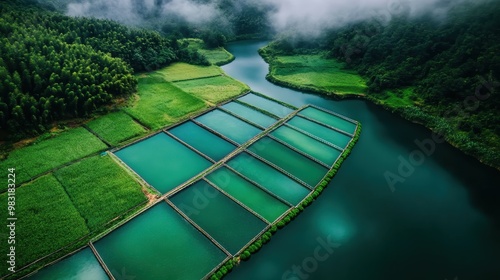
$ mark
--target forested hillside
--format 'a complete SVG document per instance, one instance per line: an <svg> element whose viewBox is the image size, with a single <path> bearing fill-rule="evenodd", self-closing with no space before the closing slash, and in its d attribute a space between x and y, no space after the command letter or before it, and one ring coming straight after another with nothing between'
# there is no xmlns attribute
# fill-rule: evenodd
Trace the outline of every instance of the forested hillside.
<svg viewBox="0 0 500 280"><path fill-rule="evenodd" d="M154 70L179 60L206 62L201 56L177 45L177 41L167 39L156 32L129 28L111 21L82 18L73 18L41 8L32 1L13 1L13 3L0 2L0 129L15 134L35 134L45 130L46 126L53 121L65 118L85 116L107 103L114 97L134 92L137 84L132 71Z"/></svg>
<svg viewBox="0 0 500 280"><path fill-rule="evenodd" d="M366 78L368 89L367 97L376 101L389 100L385 105L399 112L409 119L422 123L446 136L448 140L465 151L495 166L500 166L500 93L500 39L498 35L500 30L500 1L491 1L484 4L464 4L455 6L444 19L430 16L410 17L404 14L392 18L389 22L373 20L356 23L339 29L331 30L321 37L314 39L298 39L282 38L276 41L266 51L269 55L320 53L346 63L346 68L356 70ZM410 100L411 105L403 107L391 106L390 99L401 99Z"/></svg>

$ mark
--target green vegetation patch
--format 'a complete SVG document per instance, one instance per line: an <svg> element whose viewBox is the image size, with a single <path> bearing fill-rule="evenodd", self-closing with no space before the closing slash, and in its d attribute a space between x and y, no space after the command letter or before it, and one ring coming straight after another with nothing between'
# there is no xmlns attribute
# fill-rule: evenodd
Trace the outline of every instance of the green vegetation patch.
<svg viewBox="0 0 500 280"><path fill-rule="evenodd" d="M324 58L320 55L296 55L294 56L277 56L271 62L271 75L279 81L301 89L308 90L339 94L358 94L366 92L367 86L363 78L354 71L346 70L343 63L338 62L337 60Z"/></svg>
<svg viewBox="0 0 500 280"><path fill-rule="evenodd" d="M124 212L133 207L146 200L139 183L132 179L128 173L120 167L108 156L94 156L59 170L55 174L56 178L62 183L66 191L76 207L86 221L88 228L92 231Z"/></svg>
<svg viewBox="0 0 500 280"><path fill-rule="evenodd" d="M174 123L178 121L183 117L189 114L200 110L207 107L204 101L183 91L177 87L165 81L164 77L156 72L148 74L144 74L139 77L138 93L134 102L131 106L125 109L129 113L151 129L157 129Z"/></svg>
<svg viewBox="0 0 500 280"><path fill-rule="evenodd" d="M17 219L15 231L16 231L16 270L25 265L55 251L60 248L67 245L89 233L89 231L83 219L73 205L70 199L63 188L53 175L47 175L21 187L16 190L16 208L15 215ZM10 246L7 242L8 230L0 230L0 237L1 241L0 248L1 252L8 252ZM0 265L0 277L6 274L8 264L3 260ZM7 193L0 194L0 200L2 205L6 205L7 199ZM1 210L0 217L4 222L7 218L7 211Z"/></svg>
<svg viewBox="0 0 500 280"><path fill-rule="evenodd" d="M205 44L202 39L193 38L184 39L179 41L188 43L188 48L196 51L203 55L211 64L216 65L223 65L228 63L234 60L234 56L225 49L223 47L219 47L210 49L205 48Z"/></svg>
<svg viewBox="0 0 500 280"><path fill-rule="evenodd" d="M175 85L185 91L209 102L214 103L218 103L224 101L241 94L250 90L248 86L227 76L218 76L216 77L201 79L176 82L175 81Z"/></svg>
<svg viewBox="0 0 500 280"><path fill-rule="evenodd" d="M0 162L0 174L7 179L6 173L8 168L16 168L17 183L22 183L35 176L64 164L91 154L105 149L108 147L95 136L84 128L79 127L62 133L55 137L37 142L31 145L11 152L6 160ZM0 190L5 191L7 185L3 185Z"/></svg>
<svg viewBox="0 0 500 280"><path fill-rule="evenodd" d="M156 72L162 75L166 81L177 81L194 79L218 76L223 74L222 70L216 66L203 66L195 65L184 63L175 63Z"/></svg>
<svg viewBox="0 0 500 280"><path fill-rule="evenodd" d="M92 121L87 124L90 129L91 129L101 137L110 143L116 145L123 141L127 140L136 136L143 135L146 131L143 127L134 121L130 116L123 112L119 111L98 118Z"/></svg>
<svg viewBox="0 0 500 280"><path fill-rule="evenodd" d="M419 99L415 93L414 95L414 90L413 86L408 88L392 90L387 90L382 93L376 95L375 97L383 104L388 106L392 108L396 108L408 106L413 106L424 101L420 97Z"/></svg>

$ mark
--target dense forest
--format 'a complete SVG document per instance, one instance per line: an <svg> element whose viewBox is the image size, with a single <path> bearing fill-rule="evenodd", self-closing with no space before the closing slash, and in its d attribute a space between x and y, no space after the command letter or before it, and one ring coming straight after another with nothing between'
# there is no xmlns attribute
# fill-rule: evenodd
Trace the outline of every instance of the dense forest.
<svg viewBox="0 0 500 280"><path fill-rule="evenodd" d="M283 37L272 43L270 50L276 54L323 53L327 56L346 62L346 67L356 70L364 76L367 81L369 97L382 100L389 90L402 96L410 93L416 104L400 110L403 115L415 121L423 123L444 135L451 135L450 140L471 154L476 155L499 167L500 161L498 154L500 129L500 93L500 38L497 34L500 30L500 2L491 1L481 5L467 3L453 7L445 18L437 18L430 16L410 17L403 14L392 18L389 22L374 20L360 22L327 32L319 38L311 39Z"/></svg>
<svg viewBox="0 0 500 280"><path fill-rule="evenodd" d="M132 74L136 71L150 71L180 60L198 63L207 63L206 59L198 53L178 44L175 38L168 39L156 32L130 28L108 20L69 17L40 7L33 1L14 1L10 3L0 2L0 129L9 132L14 136L40 133L53 121L71 117L79 117L88 115L117 96L129 94L135 91L136 81Z"/></svg>

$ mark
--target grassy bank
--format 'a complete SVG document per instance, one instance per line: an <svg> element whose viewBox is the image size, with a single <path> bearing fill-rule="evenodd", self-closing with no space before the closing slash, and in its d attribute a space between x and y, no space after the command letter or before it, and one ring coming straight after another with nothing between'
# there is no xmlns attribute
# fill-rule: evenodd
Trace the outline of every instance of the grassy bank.
<svg viewBox="0 0 500 280"><path fill-rule="evenodd" d="M406 119L423 125L435 132L444 136L447 142L458 148L467 154L475 157L485 164L500 169L500 138L494 131L486 130L479 135L472 134L461 129L461 125L465 124L464 114L448 114L432 104L426 104L418 95L415 88L410 87L385 91L377 94L367 94L366 89L366 84L361 77L350 70L343 69L344 65L333 59L327 59L318 54L310 55L301 55L285 56L275 55L266 47L258 51L270 66L268 74L266 78L273 83L307 92L323 94L340 98L351 98L355 97L364 98L384 107L388 110L401 115ZM461 111L467 111L463 107Z"/></svg>
<svg viewBox="0 0 500 280"><path fill-rule="evenodd" d="M106 141L115 146L122 142L138 136L144 135L147 131L141 125L136 122L128 115L122 111L111 113L97 118L87 124L90 129Z"/></svg>
<svg viewBox="0 0 500 280"><path fill-rule="evenodd" d="M206 48L203 40L195 38L191 38L187 39L179 40L188 44L188 48L192 49L197 51L207 58L207 59L211 64L220 66L229 63L235 59L234 55L233 55L223 48L219 47L210 49Z"/></svg>

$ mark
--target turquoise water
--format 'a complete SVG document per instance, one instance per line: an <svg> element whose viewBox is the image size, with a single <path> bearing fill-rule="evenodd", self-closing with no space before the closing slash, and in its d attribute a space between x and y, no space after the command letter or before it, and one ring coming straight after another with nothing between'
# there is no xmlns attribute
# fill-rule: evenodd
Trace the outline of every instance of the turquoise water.
<svg viewBox="0 0 500 280"><path fill-rule="evenodd" d="M214 171L210 174L206 176L206 178L233 197L260 215L268 221L273 222L281 215L290 208L288 206L253 184L238 175L224 166Z"/></svg>
<svg viewBox="0 0 500 280"><path fill-rule="evenodd" d="M199 151L203 153L212 159L218 161L228 154L236 148L233 144L219 137L207 130L190 121L185 123L174 128L169 130L169 132Z"/></svg>
<svg viewBox="0 0 500 280"><path fill-rule="evenodd" d="M351 122L337 116L328 113L313 107L309 107L301 110L299 114L329 125L351 134L353 134L355 130L356 126L355 124Z"/></svg>
<svg viewBox="0 0 500 280"><path fill-rule="evenodd" d="M281 168L313 187L319 182L328 171L328 169L280 143L267 137L264 137L253 144L247 149L251 151Z"/></svg>
<svg viewBox="0 0 500 280"><path fill-rule="evenodd" d="M298 116L295 116L287 122L289 124L316 136L341 148L345 148L351 139L351 137L321 125Z"/></svg>
<svg viewBox="0 0 500 280"><path fill-rule="evenodd" d="M94 245L102 258L116 279L200 279L226 258L225 254L209 240L184 219L171 207L164 202L161 202L98 241Z"/></svg>
<svg viewBox="0 0 500 280"><path fill-rule="evenodd" d="M265 228L266 224L255 216L232 200L227 197L204 181L199 181L169 198L173 203L191 219L202 228L232 254L236 253L261 231ZM190 265L196 264L196 262L191 262Z"/></svg>
<svg viewBox="0 0 500 280"><path fill-rule="evenodd" d="M265 98L259 96L254 94L248 94L238 99L239 100L246 103L254 106L269 112L277 116L282 118L293 112L293 110L280 104Z"/></svg>
<svg viewBox="0 0 500 280"><path fill-rule="evenodd" d="M127 147L115 153L118 157L137 173L146 181L162 193L166 193L191 178L205 169L211 166L210 162L204 158L164 133L160 133L154 136Z"/></svg>
<svg viewBox="0 0 500 280"><path fill-rule="evenodd" d="M237 143L242 144L246 142L255 136L262 131L256 127L245 122L220 110L214 110L196 118L196 120L210 128L218 132Z"/></svg>
<svg viewBox="0 0 500 280"><path fill-rule="evenodd" d="M248 120L253 123L261 126L266 128L277 122L277 120L256 110L250 108L236 102L229 102L221 107L243 118Z"/></svg>
<svg viewBox="0 0 500 280"><path fill-rule="evenodd" d="M95 280L104 280L109 278L97 260L90 248L86 247L86 248L56 263L41 270L35 274L25 279L42 280L65 279L82 280L90 279Z"/></svg>
<svg viewBox="0 0 500 280"><path fill-rule="evenodd" d="M229 161L227 164L251 180L257 183L279 197L292 204L296 205L309 194L310 190L301 185L297 182L277 170L257 159L246 153L242 153Z"/></svg>
<svg viewBox="0 0 500 280"><path fill-rule="evenodd" d="M293 129L286 126L281 126L272 132L271 135L293 146L299 150L327 164L331 166L342 152L317 140Z"/></svg>
<svg viewBox="0 0 500 280"><path fill-rule="evenodd" d="M264 93L298 107L308 104L313 104L344 115L363 123L363 131L358 143L321 196L296 219L275 235L251 260L236 267L226 278L230 280L322 279L349 280L398 280L402 279L415 280L500 280L500 187L500 172L484 165L446 143L429 144L433 133L420 125L414 124L370 102L362 100L346 100L338 101L331 98L292 90L274 85L265 79L269 66L256 52L268 42L245 41L230 43L227 49L236 56L235 61L222 67L227 74L249 85L253 90ZM431 153L411 169L402 169L402 181L398 182L391 189L384 175L388 172L399 175L404 162L421 150L417 141L425 141ZM329 241L338 244L328 253L320 248L319 254L329 258L317 260L317 267L311 267L317 248ZM300 268L302 275L293 272L293 268Z"/></svg>

